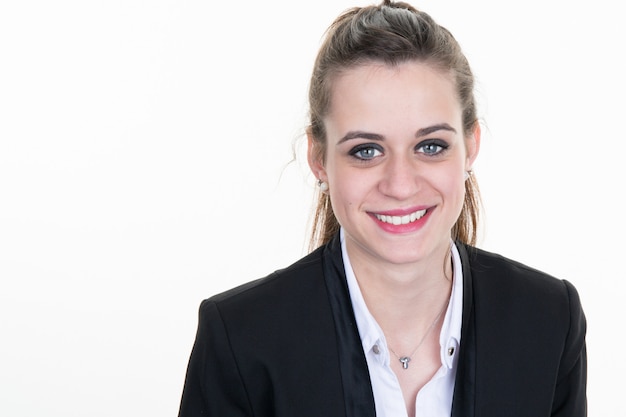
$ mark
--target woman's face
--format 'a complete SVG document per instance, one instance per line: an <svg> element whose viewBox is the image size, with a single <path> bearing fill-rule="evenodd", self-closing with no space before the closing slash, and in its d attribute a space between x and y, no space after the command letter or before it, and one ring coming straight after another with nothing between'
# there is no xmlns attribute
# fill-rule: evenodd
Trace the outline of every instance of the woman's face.
<svg viewBox="0 0 626 417"><path fill-rule="evenodd" d="M394 67L374 63L347 70L334 80L329 114L324 120L327 136L327 147L324 161L314 159L314 143L309 139L309 161L316 176L329 184L329 192L333 210L346 235L346 242L351 258L363 258L396 264L413 263L431 259L439 261L449 248L451 229L459 216L464 200L464 175L471 167L478 150L480 132L478 127L470 137L465 137L462 126L462 111L451 77L423 63L410 62Z"/></svg>

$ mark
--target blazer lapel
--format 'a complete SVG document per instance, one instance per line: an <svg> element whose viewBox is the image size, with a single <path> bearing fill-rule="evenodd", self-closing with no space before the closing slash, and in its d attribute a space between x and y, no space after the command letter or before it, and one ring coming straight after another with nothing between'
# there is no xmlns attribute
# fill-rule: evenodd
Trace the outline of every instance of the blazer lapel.
<svg viewBox="0 0 626 417"><path fill-rule="evenodd" d="M323 265L326 284L329 295L329 299L334 320L338 345L338 352L346 410L346 417L375 417L375 406L368 368L350 299L341 253L341 246L339 235L337 233L324 250Z"/></svg>
<svg viewBox="0 0 626 417"><path fill-rule="evenodd" d="M476 369L476 348L473 297L473 283L467 246L459 242L456 243L461 258L463 274L463 311L461 337L460 350L453 399L451 417L474 417L475 413L475 385L476 377L475 373Z"/></svg>

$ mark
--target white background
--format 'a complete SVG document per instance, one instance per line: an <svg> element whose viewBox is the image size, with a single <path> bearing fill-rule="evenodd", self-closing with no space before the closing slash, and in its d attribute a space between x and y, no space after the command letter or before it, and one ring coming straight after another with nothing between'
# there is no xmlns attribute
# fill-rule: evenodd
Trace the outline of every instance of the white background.
<svg viewBox="0 0 626 417"><path fill-rule="evenodd" d="M302 159L290 164L292 143L300 138L305 124L307 82L324 28L345 8L370 2L337 0L295 1L100 0L2 0L0 7L0 416L174 416L177 412L186 366L195 333L198 305L203 298L291 263L305 253L313 181ZM572 281L579 290L588 319L590 416L623 415L624 355L624 180L626 61L623 43L626 33L618 3L608 0L589 2L532 0L523 2L426 0L416 3L456 34L474 69L484 128L483 149L475 168L484 196L486 220L480 245Z"/></svg>

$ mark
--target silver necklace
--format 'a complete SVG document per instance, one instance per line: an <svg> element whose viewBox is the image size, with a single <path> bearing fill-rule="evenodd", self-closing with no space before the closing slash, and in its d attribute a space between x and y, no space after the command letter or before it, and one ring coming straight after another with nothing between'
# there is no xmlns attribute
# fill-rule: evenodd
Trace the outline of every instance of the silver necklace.
<svg viewBox="0 0 626 417"><path fill-rule="evenodd" d="M434 327L445 310L449 302L449 299L445 304L432 323L426 331L424 335L416 347L410 355L406 356L400 356L396 354L390 346L389 349L396 357L402 365L403 369L408 369L408 365L412 357L424 342L430 332Z"/></svg>

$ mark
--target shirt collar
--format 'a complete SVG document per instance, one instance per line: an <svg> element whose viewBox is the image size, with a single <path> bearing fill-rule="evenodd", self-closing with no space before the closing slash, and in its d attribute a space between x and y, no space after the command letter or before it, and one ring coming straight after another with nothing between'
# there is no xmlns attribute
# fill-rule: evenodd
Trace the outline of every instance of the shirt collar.
<svg viewBox="0 0 626 417"><path fill-rule="evenodd" d="M440 335L441 357L442 363L450 369L454 366L454 360L457 355L461 337L462 316L463 308L463 279L462 264L457 246L451 241L451 253L453 269L453 281L450 299L442 327Z"/></svg>
<svg viewBox="0 0 626 417"><path fill-rule="evenodd" d="M340 231L341 246L343 262L350 296L359 333L361 338L363 349L366 354L374 349L379 349L381 354L375 356L388 364L389 356L386 341L382 330L367 308L357 280L350 262L346 247L345 233L342 227ZM461 334L463 291L462 266L459 253L455 244L451 241L451 248L453 271L453 279L451 295L439 338L441 348L440 352L442 365L450 369L454 367L454 359L457 355Z"/></svg>

